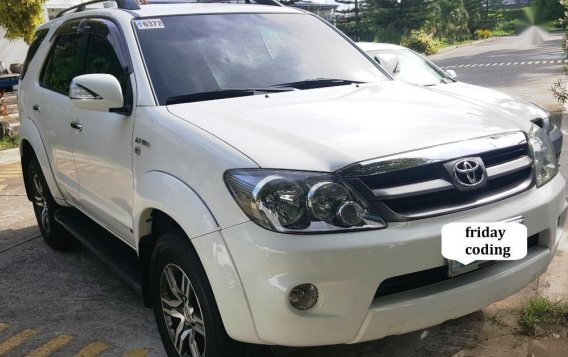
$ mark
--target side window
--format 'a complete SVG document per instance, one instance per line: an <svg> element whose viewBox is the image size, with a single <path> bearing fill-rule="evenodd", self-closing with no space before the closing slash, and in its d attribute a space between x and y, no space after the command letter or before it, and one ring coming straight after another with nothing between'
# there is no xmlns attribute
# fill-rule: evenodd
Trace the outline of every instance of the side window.
<svg viewBox="0 0 568 357"><path fill-rule="evenodd" d="M21 75L21 79L23 79L26 73L30 63L35 55L46 36L49 31L48 29L44 29L36 32L33 40L28 50L24 63L22 67Z"/></svg>
<svg viewBox="0 0 568 357"><path fill-rule="evenodd" d="M52 48L49 56L43 67L39 85L62 94L68 95L70 85L73 78L80 73L79 54L82 35L78 34L65 34L57 37Z"/></svg>
<svg viewBox="0 0 568 357"><path fill-rule="evenodd" d="M99 73L110 74L117 78L124 92L126 88L128 80L128 75L121 64L115 51L111 43L105 38L95 35L90 35L87 46L87 50L85 60L85 74Z"/></svg>

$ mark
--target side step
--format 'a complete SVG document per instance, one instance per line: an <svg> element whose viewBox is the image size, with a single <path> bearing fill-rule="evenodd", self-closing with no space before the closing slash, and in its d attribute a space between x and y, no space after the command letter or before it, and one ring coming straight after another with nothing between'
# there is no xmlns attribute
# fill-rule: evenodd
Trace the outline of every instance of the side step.
<svg viewBox="0 0 568 357"><path fill-rule="evenodd" d="M114 271L120 277L124 280L142 296L142 292L140 274L138 262L138 257L136 251L83 214L75 209L65 209L58 210L55 214L55 220L67 230L80 242L90 250L104 263Z"/></svg>

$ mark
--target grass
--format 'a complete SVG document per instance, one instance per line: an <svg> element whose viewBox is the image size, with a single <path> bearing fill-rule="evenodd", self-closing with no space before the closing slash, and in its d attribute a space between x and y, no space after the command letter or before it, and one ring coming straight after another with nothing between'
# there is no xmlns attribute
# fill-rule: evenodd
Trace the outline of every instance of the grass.
<svg viewBox="0 0 568 357"><path fill-rule="evenodd" d="M521 327L524 333L530 336L545 336L562 330L568 328L568 303L564 301L554 302L547 298L543 297L534 297L528 301L522 309L519 321Z"/></svg>
<svg viewBox="0 0 568 357"><path fill-rule="evenodd" d="M510 36L515 34L514 31L513 31L495 30L493 31L492 32L492 37L499 37L506 36Z"/></svg>
<svg viewBox="0 0 568 357"><path fill-rule="evenodd" d="M5 150L13 148L18 147L18 137L16 136L5 136L4 138L0 140L0 151L3 150Z"/></svg>

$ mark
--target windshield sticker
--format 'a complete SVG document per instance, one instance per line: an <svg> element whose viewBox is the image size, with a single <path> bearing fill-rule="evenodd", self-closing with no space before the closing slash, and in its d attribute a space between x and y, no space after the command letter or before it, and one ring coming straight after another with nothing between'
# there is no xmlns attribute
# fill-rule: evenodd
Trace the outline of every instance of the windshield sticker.
<svg viewBox="0 0 568 357"><path fill-rule="evenodd" d="M165 28L165 27L161 19L146 19L144 20L135 20L135 24L139 30L152 29L161 29Z"/></svg>

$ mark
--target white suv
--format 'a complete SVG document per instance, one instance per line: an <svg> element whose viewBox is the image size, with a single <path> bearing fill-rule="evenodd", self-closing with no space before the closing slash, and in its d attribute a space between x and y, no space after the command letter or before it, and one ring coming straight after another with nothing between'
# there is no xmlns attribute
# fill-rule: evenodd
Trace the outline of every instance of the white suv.
<svg viewBox="0 0 568 357"><path fill-rule="evenodd" d="M559 172L549 138L535 125L472 102L393 80L378 65L333 27L316 16L266 0L251 4L208 3L140 5L132 0L118 0L96 10L79 7L40 27L28 54L20 86L21 151L26 187L46 243L57 249L70 249L79 239L142 291L146 303L153 307L165 348L169 356L220 356L250 354L267 344L303 346L360 342L419 329L478 310L517 291L545 271L561 237L566 215L565 182ZM528 228L528 255L522 260L467 266L468 274L442 256L440 233L443 224L458 221L486 222L522 219ZM456 170L461 164L478 168L471 183Z"/></svg>

